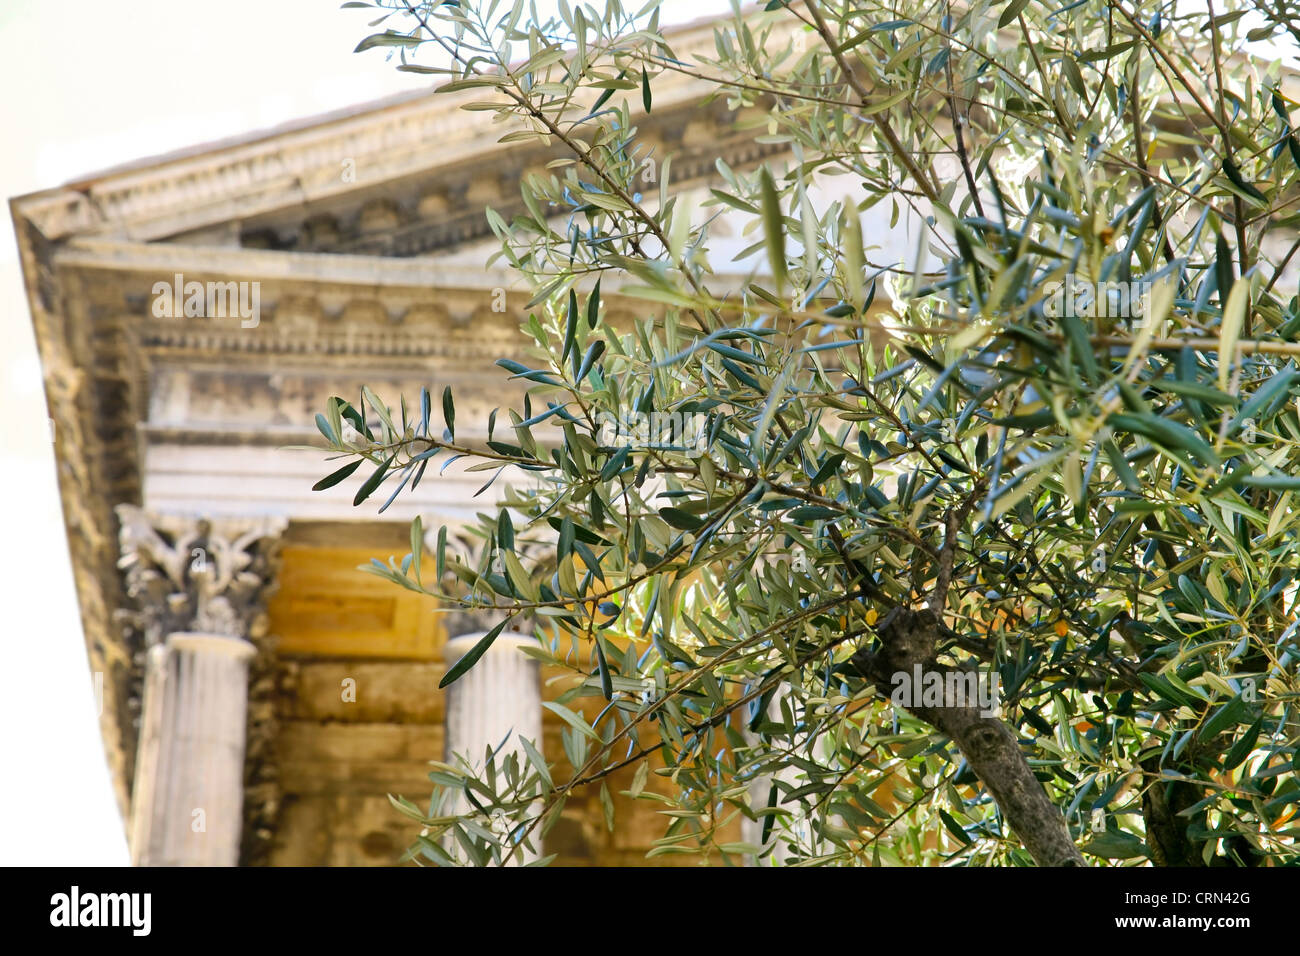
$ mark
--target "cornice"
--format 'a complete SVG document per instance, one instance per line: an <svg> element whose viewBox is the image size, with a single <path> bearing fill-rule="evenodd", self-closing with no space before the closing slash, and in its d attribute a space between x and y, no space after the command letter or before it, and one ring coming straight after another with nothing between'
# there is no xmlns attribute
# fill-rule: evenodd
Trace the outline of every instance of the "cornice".
<svg viewBox="0 0 1300 956"><path fill-rule="evenodd" d="M277 280L368 287L403 287L436 292L453 289L471 289L481 293L498 287L508 288L519 280L516 275L506 270L446 264L435 259L400 258L320 253L309 253L141 242L114 238L77 238L58 248L52 259L60 266L124 273L146 274L156 278L169 278L173 272L192 273L195 278L223 277L248 280Z"/></svg>
<svg viewBox="0 0 1300 956"><path fill-rule="evenodd" d="M91 321L105 327L95 338L99 343L98 376L116 364L162 356L232 362L237 355L290 355L426 362L493 361L522 347L519 325L529 293L510 286L518 277L507 271L441 264L435 260L200 247L103 239L76 239L55 252L52 261L60 276L80 276L79 284L96 289ZM251 281L260 283L262 312L257 328L242 328L238 319L154 318L150 313L150 290L157 280L171 284L178 273L187 281ZM661 314L663 306L623 291L638 282L623 274L602 275L602 301L615 323ZM709 281L717 288L740 289L746 277L718 272ZM502 291L507 311L494 311L490 303ZM589 290L595 281L587 278L578 288ZM120 330L106 339L109 326Z"/></svg>

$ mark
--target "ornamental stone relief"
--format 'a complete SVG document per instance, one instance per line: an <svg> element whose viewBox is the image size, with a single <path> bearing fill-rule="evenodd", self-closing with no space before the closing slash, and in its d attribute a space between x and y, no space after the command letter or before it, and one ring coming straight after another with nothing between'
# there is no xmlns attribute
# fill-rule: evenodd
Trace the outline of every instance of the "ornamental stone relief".
<svg viewBox="0 0 1300 956"><path fill-rule="evenodd" d="M346 373L336 370L271 369L240 371L218 368L199 370L184 366L159 365L151 372L149 425L170 428L208 429L265 426L293 426L314 431L313 419L333 395L342 397L359 407L361 384L369 385L382 399L396 406L400 395L411 401L424 386L437 396L450 383L467 423L484 421L492 409L522 402L522 390L517 383L506 382L507 372L486 362L480 367L438 370L398 377L373 373ZM467 434L475 431L467 424Z"/></svg>
<svg viewBox="0 0 1300 956"><path fill-rule="evenodd" d="M120 524L121 557L118 564L125 577L126 591L135 608L122 610L121 619L144 636L145 647L153 647L175 632L197 632L258 639L265 634L265 600L274 586L280 537L288 522L283 518L224 519L216 523L205 519L155 514L133 505L123 504L115 508Z"/></svg>

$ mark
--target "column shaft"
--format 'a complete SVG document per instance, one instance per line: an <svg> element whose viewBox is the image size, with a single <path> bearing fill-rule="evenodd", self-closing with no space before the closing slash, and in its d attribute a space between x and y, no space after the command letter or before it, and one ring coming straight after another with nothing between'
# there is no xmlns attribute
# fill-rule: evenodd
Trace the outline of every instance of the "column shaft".
<svg viewBox="0 0 1300 956"><path fill-rule="evenodd" d="M149 653L132 831L133 862L143 866L233 866L238 863L241 833L248 663L256 648L241 637L176 632Z"/></svg>
<svg viewBox="0 0 1300 956"><path fill-rule="evenodd" d="M499 767L507 754L514 752L523 763L527 758L518 740L527 739L541 750L542 716L539 667L536 661L526 656L519 648L530 641L524 635L504 631L478 662L462 677L447 688L445 757L448 763L462 756L476 769L482 769L487 751L501 748L496 758ZM481 632L458 636L448 641L444 652L448 667L455 663L485 635ZM525 863L537 858L539 854L521 851L511 860ZM532 840L534 847L538 847L539 840L535 832Z"/></svg>

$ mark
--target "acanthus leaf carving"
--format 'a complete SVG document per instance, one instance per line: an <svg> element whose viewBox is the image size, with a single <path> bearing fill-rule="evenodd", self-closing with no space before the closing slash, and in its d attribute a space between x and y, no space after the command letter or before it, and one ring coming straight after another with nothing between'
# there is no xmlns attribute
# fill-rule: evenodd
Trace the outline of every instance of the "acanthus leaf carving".
<svg viewBox="0 0 1300 956"><path fill-rule="evenodd" d="M195 631L239 637L258 637L265 628L265 602L275 584L280 538L287 523L285 518L208 519L155 514L132 504L118 505L120 556L118 567L124 572L127 594L135 605L122 616L142 633L149 648L176 632Z"/></svg>

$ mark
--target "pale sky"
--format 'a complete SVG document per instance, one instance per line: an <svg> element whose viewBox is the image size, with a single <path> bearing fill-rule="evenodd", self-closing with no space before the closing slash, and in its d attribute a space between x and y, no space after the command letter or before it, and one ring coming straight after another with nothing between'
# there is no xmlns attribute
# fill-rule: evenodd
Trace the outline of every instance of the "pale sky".
<svg viewBox="0 0 1300 956"><path fill-rule="evenodd" d="M426 86L428 78L396 72L381 51L350 52L370 30L373 11L340 8L339 0L224 0L219 4L148 0L117 4L100 0L4 0L0 5L0 89L4 89L0 189L4 199L57 185L113 166ZM0 361L0 403L6 423L0 445L0 489L6 503L5 547L0 548L0 632L6 664L0 703L0 752L5 786L0 786L0 865L125 865L127 849L100 742L93 689L69 566L38 360L16 255L11 222L0 233L0 330L6 347ZM728 9L726 0L666 0L662 22L683 22Z"/></svg>

